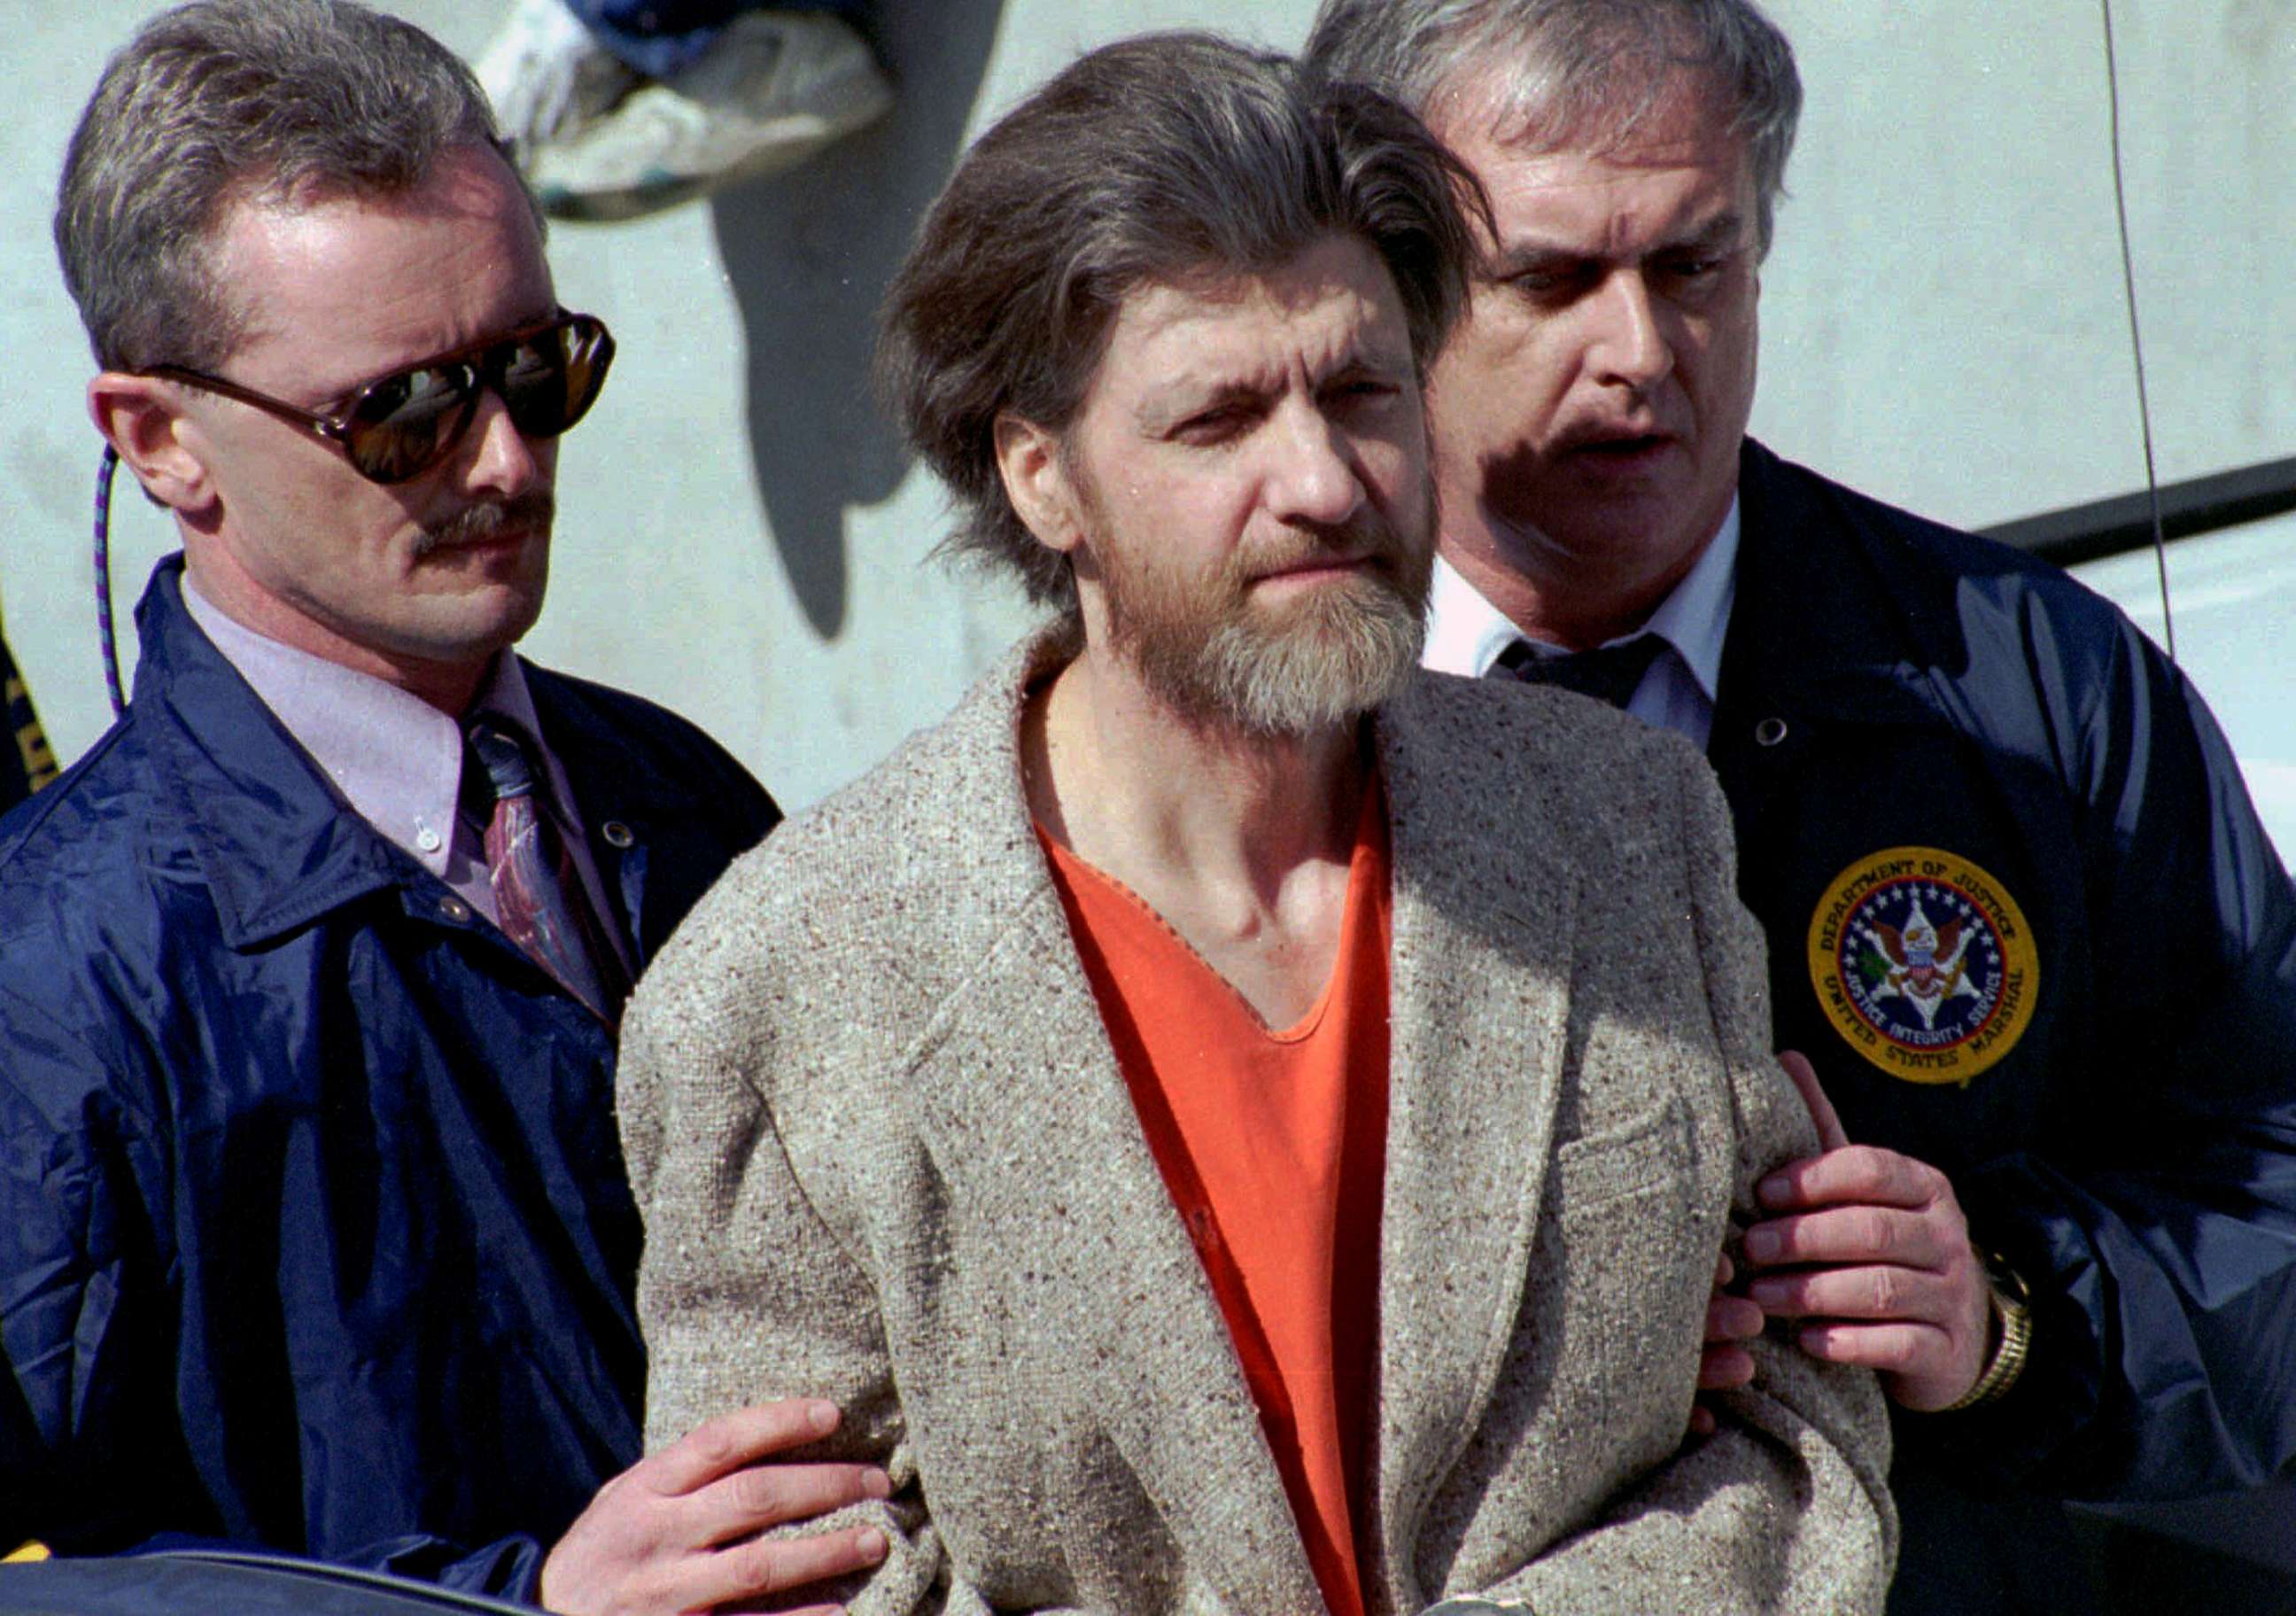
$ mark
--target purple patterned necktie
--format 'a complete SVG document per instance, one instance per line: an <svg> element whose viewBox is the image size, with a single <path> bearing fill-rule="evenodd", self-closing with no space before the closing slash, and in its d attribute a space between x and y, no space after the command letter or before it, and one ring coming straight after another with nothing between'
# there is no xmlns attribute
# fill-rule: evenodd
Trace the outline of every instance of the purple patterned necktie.
<svg viewBox="0 0 2296 1616"><path fill-rule="evenodd" d="M599 933L572 862L539 798L536 764L530 744L517 726L496 713L475 718L465 731L470 756L483 774L483 798L492 799L483 838L500 928L567 990L610 1024L616 1022L627 988L618 958Z"/></svg>

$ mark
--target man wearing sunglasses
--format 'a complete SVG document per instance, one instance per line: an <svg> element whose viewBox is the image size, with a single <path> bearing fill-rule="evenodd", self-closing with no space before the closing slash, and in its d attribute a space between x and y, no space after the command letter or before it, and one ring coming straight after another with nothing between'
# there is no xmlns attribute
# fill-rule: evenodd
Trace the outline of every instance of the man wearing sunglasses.
<svg viewBox="0 0 2296 1616"><path fill-rule="evenodd" d="M640 1232L616 1140L612 1063L623 996L695 897L777 816L765 792L703 734L645 702L526 665L509 652L543 607L558 439L598 398L614 348L601 321L559 307L535 216L467 69L418 29L338 0L207 0L156 17L109 66L68 152L56 236L101 368L86 397L110 450L178 524L184 553L160 563L139 611L142 657L121 723L0 837L0 1551L33 1538L69 1553L115 1552L168 1532L270 1546L585 1609L704 1607L869 1563L874 1537L849 1532L764 1546L755 1530L883 1486L857 1465L751 1472L757 1456L821 1434L835 1411L808 1402L738 1411L639 1463L643 1352L631 1305Z"/></svg>

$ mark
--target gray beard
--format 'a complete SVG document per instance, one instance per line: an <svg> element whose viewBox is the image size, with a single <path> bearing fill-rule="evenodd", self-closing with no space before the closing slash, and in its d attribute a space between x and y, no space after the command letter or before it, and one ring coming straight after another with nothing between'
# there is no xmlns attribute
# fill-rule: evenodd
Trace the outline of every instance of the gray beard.
<svg viewBox="0 0 2296 1616"><path fill-rule="evenodd" d="M1427 568L1423 561L1412 577L1374 577L1320 590L1275 622L1256 613L1236 612L1210 626L1169 611L1169 601L1143 602L1112 573L1105 575L1111 647L1136 665L1150 691L1178 714L1192 722L1266 739L1295 738L1345 726L1399 693L1418 662L1423 641Z"/></svg>

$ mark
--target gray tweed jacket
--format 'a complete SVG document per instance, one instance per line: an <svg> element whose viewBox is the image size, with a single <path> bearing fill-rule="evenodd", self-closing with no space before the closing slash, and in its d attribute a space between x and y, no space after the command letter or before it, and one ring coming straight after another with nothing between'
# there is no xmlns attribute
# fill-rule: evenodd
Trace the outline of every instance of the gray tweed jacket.
<svg viewBox="0 0 2296 1616"><path fill-rule="evenodd" d="M630 1171L648 1228L639 1304L652 1353L648 1436L658 1446L713 1413L784 1394L833 1397L848 1421L821 1452L886 1464L896 1497L858 1511L891 1534L890 1560L849 1595L854 1611L1314 1613L1323 1606L1222 1317L1137 1123L1020 792L1015 718L1043 644L1019 649L946 720L734 866L640 985L626 1026L619 1103ZM1815 1146L1807 1116L1769 1054L1761 936L1734 898L1727 810L1691 748L1575 696L1423 675L1374 721L1393 842L1391 1101L1382 1244L1372 1492L1357 1532L1372 1609L1404 1612L1463 1592L1529 1602L1539 1612L1879 1611L1895 1546L1882 1405L1870 1376L1821 1367L1773 1341L1713 1440L1683 1447L1714 1259L1760 1170Z"/></svg>

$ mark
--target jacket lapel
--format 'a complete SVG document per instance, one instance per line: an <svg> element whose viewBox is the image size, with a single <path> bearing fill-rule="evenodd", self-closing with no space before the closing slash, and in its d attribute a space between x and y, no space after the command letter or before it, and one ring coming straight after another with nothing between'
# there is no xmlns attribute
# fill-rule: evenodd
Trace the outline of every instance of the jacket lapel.
<svg viewBox="0 0 2296 1616"><path fill-rule="evenodd" d="M1380 732L1393 847L1390 1126L1382 1215L1375 1530L1365 1544L1366 1586L1384 1582L1389 1604L1407 1610L1425 1602L1411 1565L1412 1542L1427 1501L1457 1461L1487 1408L1519 1315L1538 1218L1565 1053L1576 894L1573 873L1545 854L1529 792L1496 799L1445 774L1479 755L1472 736L1444 738L1423 681L1382 713Z"/></svg>
<svg viewBox="0 0 2296 1616"><path fill-rule="evenodd" d="M616 929L635 975L642 973L668 928L652 923L645 906L650 851L659 838L683 833L683 828L639 793L632 782L598 766L602 762L620 763L619 755L603 759L597 747L561 746L553 739L553 751L566 774L593 862L614 913L603 918ZM529 681L538 711L548 726L545 685L529 664Z"/></svg>
<svg viewBox="0 0 2296 1616"><path fill-rule="evenodd" d="M960 715L974 752L956 772L967 780L948 821L974 829L951 865L964 874L951 901L996 914L979 961L927 1029L910 1065L924 1139L937 1161L955 1166L950 1194L972 1203L966 1222L996 1234L974 1255L1006 1265L1010 1291L1070 1340L1059 1358L1072 1377L1062 1400L1080 1417L1097 1421L1118 1446L1174 1537L1235 1611L1320 1611L1321 1596L1219 1307L1148 1147L1021 795L1014 738L1020 697L1040 655L1032 651L1006 664L1004 698Z"/></svg>
<svg viewBox="0 0 2296 1616"><path fill-rule="evenodd" d="M372 892L430 879L418 865L346 808L315 762L194 623L182 601L181 554L160 562L137 610L142 643L131 712L150 726L154 756L163 760L187 841L217 910L220 936L232 948L255 948Z"/></svg>

